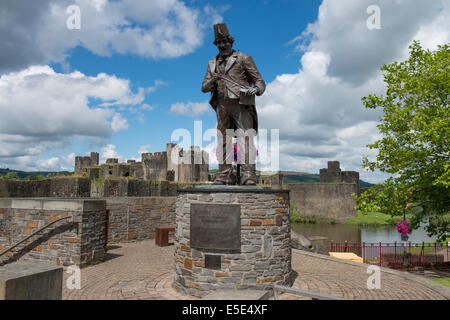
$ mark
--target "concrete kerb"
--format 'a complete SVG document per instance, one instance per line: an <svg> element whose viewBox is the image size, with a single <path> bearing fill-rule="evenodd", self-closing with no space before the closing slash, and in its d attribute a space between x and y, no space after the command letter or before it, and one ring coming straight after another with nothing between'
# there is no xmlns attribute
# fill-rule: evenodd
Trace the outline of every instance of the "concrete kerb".
<svg viewBox="0 0 450 320"><path fill-rule="evenodd" d="M64 198L6 198L4 199L0 199L0 208L5 208L29 210L49 210L72 211L85 211L102 210L106 208L106 201L98 199Z"/></svg>
<svg viewBox="0 0 450 320"><path fill-rule="evenodd" d="M450 301L450 288L447 287L438 283L436 283L424 277L418 275L414 275L407 272L401 271L396 270L384 267L380 267L380 271L387 273L399 276L409 280L417 282L423 285L428 288L433 290L442 295ZM292 253L300 254L322 259L336 262L355 266L367 269L372 264L368 264L357 262L341 259L321 254L304 251L292 248Z"/></svg>

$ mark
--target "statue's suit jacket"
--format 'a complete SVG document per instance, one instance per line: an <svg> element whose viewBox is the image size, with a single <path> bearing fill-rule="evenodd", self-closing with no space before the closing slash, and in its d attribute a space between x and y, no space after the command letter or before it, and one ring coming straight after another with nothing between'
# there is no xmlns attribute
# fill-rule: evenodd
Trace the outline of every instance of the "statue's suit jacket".
<svg viewBox="0 0 450 320"><path fill-rule="evenodd" d="M251 56L238 51L234 51L229 58L225 67L225 76L230 79L246 87L251 87L252 84L259 89L257 95L259 96L263 94L265 90L265 83L260 74ZM218 104L218 98L216 86L210 82L211 79L216 70L217 60L218 56L215 56L209 63L202 85L202 92L211 92L211 98L209 102L215 111ZM232 91L238 98L240 95L240 87L237 85L225 80L217 80L220 81L224 81L227 92ZM252 113L254 129L258 131L258 123L257 114L255 106L249 106L250 112Z"/></svg>

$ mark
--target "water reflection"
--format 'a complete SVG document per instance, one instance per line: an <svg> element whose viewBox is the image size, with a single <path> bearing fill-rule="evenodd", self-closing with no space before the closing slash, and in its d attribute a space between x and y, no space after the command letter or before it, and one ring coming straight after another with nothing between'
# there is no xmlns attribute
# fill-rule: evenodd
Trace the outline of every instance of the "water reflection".
<svg viewBox="0 0 450 320"><path fill-rule="evenodd" d="M333 225L329 224L298 224L292 223L291 229L307 237L319 236L329 238L323 242L328 243L332 240L335 242L357 242L376 243L380 242L388 243L392 243L396 241L401 243L400 235L395 227L371 228L363 228L341 224L337 224ZM423 225L421 225L419 229L413 230L409 237L408 241L415 242L431 242L436 240L436 237L429 237Z"/></svg>

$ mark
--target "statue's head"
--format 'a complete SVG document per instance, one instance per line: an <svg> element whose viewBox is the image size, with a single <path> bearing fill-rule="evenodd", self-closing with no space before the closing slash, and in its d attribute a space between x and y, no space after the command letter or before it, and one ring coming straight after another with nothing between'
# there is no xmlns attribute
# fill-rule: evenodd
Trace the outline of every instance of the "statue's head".
<svg viewBox="0 0 450 320"><path fill-rule="evenodd" d="M221 56L225 56L225 57L230 55L232 51L232 46L234 42L234 38L230 35L226 23L222 23L218 24L215 24L214 27L215 40L214 40L213 44L216 45L219 51Z"/></svg>

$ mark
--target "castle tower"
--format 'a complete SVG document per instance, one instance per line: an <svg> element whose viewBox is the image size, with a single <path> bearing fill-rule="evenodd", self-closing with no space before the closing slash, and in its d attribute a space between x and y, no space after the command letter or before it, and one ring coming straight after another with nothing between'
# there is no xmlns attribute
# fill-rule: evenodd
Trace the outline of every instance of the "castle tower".
<svg viewBox="0 0 450 320"><path fill-rule="evenodd" d="M142 153L142 163L144 174L144 179L150 179L165 180L167 175L168 166L167 153L165 152L157 152L153 153Z"/></svg>
<svg viewBox="0 0 450 320"><path fill-rule="evenodd" d="M178 181L179 179L179 174L180 154L181 150L182 150L177 144L173 143L167 143L166 147L167 159L167 169L168 171L173 170L174 172L174 181Z"/></svg>

